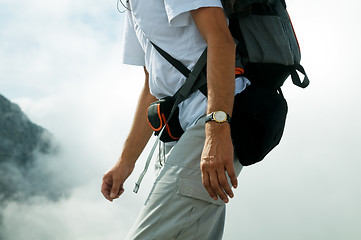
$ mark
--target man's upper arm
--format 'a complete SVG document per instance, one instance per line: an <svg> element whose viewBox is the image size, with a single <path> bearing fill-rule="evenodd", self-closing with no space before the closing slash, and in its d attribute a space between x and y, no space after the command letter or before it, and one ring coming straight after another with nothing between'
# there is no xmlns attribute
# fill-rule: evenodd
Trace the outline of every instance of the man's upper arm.
<svg viewBox="0 0 361 240"><path fill-rule="evenodd" d="M209 41L217 41L217 44L223 44L221 45L229 44L234 45L234 41L232 36L229 30L227 20L225 16L222 8L208 7L204 7L191 11L191 14L196 25L201 34L207 43L209 44Z"/></svg>

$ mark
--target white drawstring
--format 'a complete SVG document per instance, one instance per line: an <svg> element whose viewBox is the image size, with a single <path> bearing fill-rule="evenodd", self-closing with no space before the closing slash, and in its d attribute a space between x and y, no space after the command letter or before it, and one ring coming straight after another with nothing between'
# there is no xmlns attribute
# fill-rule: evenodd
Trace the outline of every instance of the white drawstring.
<svg viewBox="0 0 361 240"><path fill-rule="evenodd" d="M135 188L134 186L133 192L137 193L140 187L140 185L149 167L149 165L151 161L153 155L157 145L159 143L160 137L164 131L166 124L159 133L157 138L149 154L143 171L139 177L137 182L135 184Z"/></svg>

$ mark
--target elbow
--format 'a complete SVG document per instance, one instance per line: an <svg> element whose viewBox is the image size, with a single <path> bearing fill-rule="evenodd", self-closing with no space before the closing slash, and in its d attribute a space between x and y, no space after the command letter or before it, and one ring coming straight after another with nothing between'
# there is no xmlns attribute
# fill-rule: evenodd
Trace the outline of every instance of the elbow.
<svg viewBox="0 0 361 240"><path fill-rule="evenodd" d="M230 32L224 32L226 33L218 34L213 38L206 39L209 41L206 41L209 48L215 47L217 48L221 48L225 51L228 52L232 51L234 52L236 48L236 44Z"/></svg>
<svg viewBox="0 0 361 240"><path fill-rule="evenodd" d="M224 39L220 39L217 41L211 41L207 42L208 50L214 53L216 52L216 55L220 55L219 54L235 58L236 47L236 43L234 42L233 38L229 39L230 38L222 38Z"/></svg>
<svg viewBox="0 0 361 240"><path fill-rule="evenodd" d="M232 51L235 51L236 49L236 44L233 38L231 38L233 37L229 38L226 40L225 40L224 44L226 48Z"/></svg>
<svg viewBox="0 0 361 240"><path fill-rule="evenodd" d="M224 45L228 48L234 50L236 49L236 44L233 37L228 29L227 30L229 31L227 31L221 35L221 37L223 44Z"/></svg>

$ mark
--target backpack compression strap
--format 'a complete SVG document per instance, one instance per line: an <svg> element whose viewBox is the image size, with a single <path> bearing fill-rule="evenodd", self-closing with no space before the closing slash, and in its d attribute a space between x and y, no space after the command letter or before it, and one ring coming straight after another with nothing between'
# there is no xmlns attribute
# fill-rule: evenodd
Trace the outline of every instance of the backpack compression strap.
<svg viewBox="0 0 361 240"><path fill-rule="evenodd" d="M295 85L300 87L302 88L306 88L309 84L310 82L306 73L303 67L299 64L296 64L292 67L291 72L291 77L292 81ZM297 72L298 71L304 75L304 78L302 82L301 81L299 76Z"/></svg>

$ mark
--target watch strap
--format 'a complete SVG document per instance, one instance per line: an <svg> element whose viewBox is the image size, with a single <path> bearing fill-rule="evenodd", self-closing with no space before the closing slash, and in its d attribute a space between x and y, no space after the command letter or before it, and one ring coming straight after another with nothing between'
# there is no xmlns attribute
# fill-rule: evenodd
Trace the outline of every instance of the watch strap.
<svg viewBox="0 0 361 240"><path fill-rule="evenodd" d="M226 118L225 121L221 121L221 122L216 120L214 117L214 114L218 111L214 111L216 112L213 112L209 114L206 115L205 120L206 123L210 121L214 121L218 123L222 123L227 122L230 124L231 122L231 118L229 114L225 113L226 114Z"/></svg>

